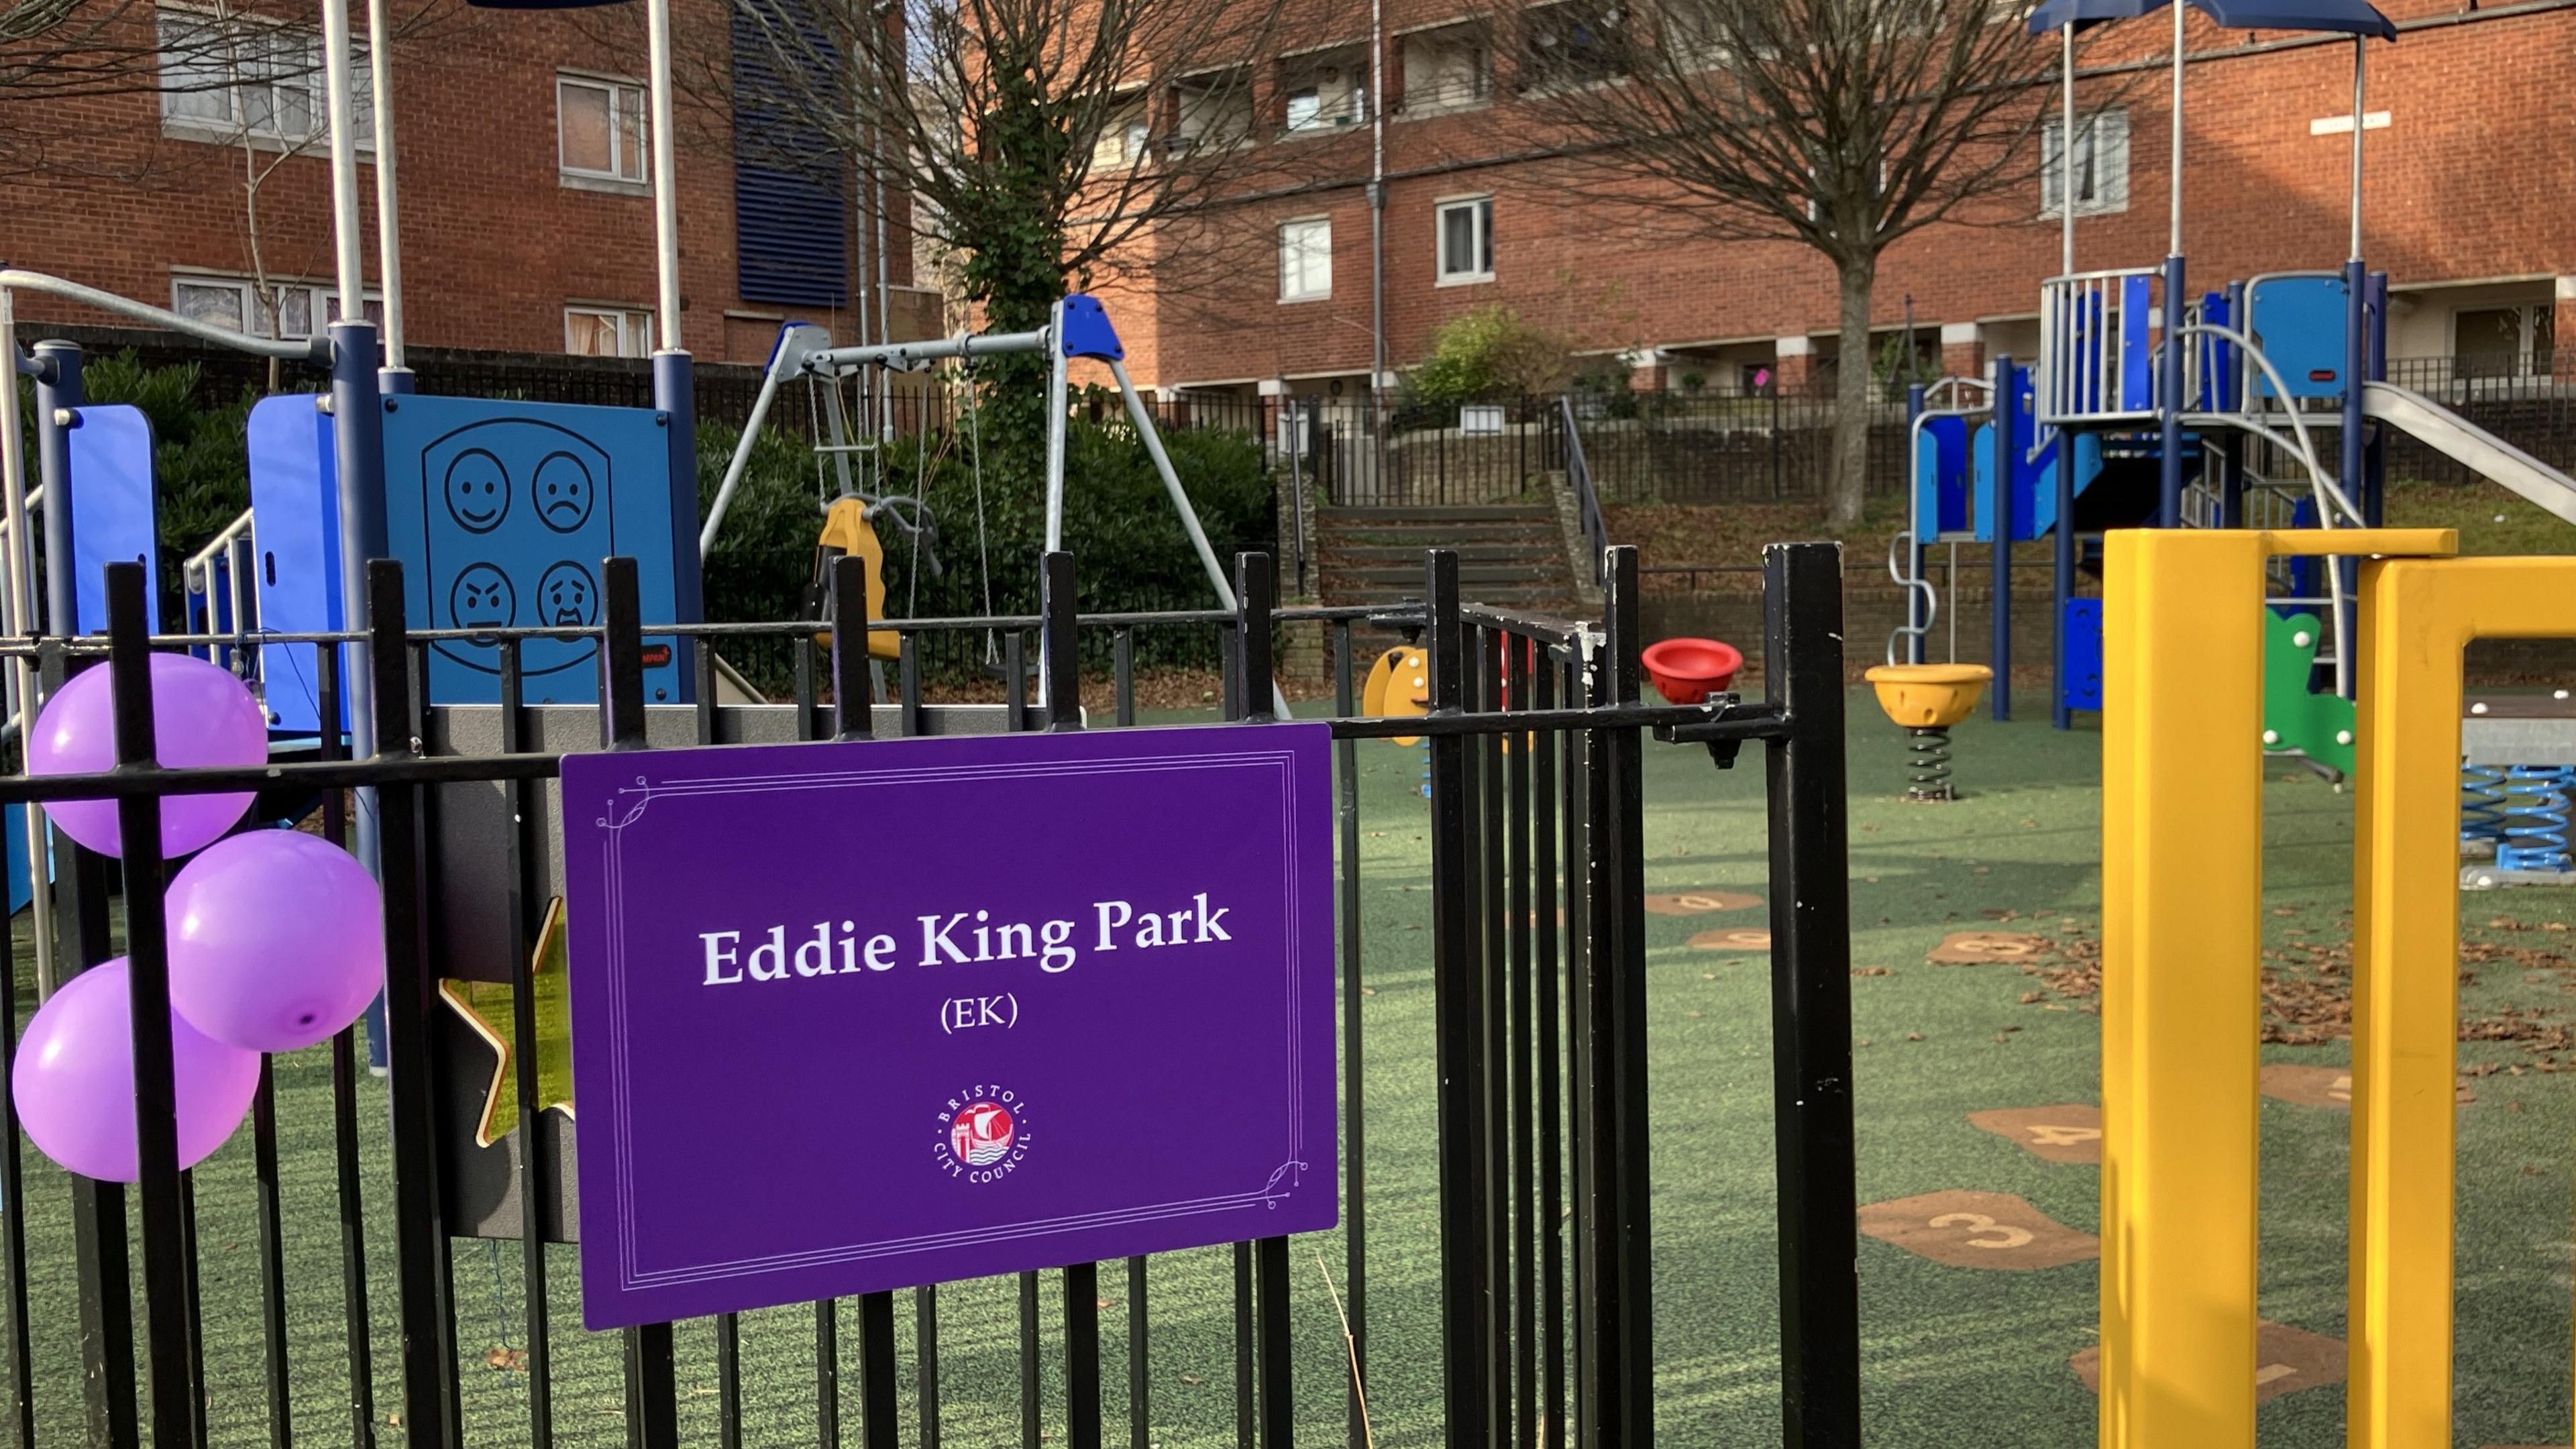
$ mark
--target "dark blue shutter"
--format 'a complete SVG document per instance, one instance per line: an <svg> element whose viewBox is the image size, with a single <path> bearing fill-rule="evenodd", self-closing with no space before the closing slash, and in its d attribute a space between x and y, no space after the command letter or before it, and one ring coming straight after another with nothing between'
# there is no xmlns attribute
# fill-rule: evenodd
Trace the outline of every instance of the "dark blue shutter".
<svg viewBox="0 0 2576 1449"><path fill-rule="evenodd" d="M822 129L802 119L802 106L811 99L779 81L778 58L763 39L764 24L744 7L756 4L766 9L768 26L796 26L820 49L825 39L809 19L790 13L801 0L734 0L731 17L738 292L743 300L840 309L849 303L849 218L842 160Z"/></svg>

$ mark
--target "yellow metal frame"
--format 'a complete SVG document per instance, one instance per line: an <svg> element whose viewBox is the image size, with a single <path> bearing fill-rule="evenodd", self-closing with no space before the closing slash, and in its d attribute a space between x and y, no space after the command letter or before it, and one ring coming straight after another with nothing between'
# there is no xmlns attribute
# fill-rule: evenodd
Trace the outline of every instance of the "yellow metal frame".
<svg viewBox="0 0 2576 1449"><path fill-rule="evenodd" d="M2105 596L2102 1347L2099 1443L2106 1449L2250 1449L2254 1442L2260 993L2261 693L2265 561L2284 555L2375 555L2359 571L2357 796L2348 1441L2356 1449L2448 1449L2451 1431L2458 790L2463 649L2472 638L2576 636L2576 559L2458 559L2452 530L2140 531L2108 536Z"/></svg>

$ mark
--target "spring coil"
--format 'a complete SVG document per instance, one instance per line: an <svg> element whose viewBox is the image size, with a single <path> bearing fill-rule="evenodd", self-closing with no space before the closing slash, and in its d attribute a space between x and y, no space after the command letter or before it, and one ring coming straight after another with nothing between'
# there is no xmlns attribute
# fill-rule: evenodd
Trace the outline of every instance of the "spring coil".
<svg viewBox="0 0 2576 1449"><path fill-rule="evenodd" d="M2506 820L2496 858L2499 869L2562 872L2572 869L2568 847L2570 784L2576 782L2576 768L2561 766L2512 766L2505 772Z"/></svg>
<svg viewBox="0 0 2576 1449"><path fill-rule="evenodd" d="M2506 794L2503 788L2505 772L2493 766L2470 764L2462 767L2461 840L2464 844L2476 843L2492 845L2504 838Z"/></svg>
<svg viewBox="0 0 2576 1449"><path fill-rule="evenodd" d="M1951 753L1947 727L1909 727L1907 731L1907 765L1909 782L1906 799L1921 801L1947 801L1957 799L1951 779Z"/></svg>

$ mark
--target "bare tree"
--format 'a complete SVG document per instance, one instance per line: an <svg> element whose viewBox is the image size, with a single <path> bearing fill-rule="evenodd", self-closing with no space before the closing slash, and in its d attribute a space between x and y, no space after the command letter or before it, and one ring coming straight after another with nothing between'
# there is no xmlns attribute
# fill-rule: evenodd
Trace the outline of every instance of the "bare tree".
<svg viewBox="0 0 2576 1449"><path fill-rule="evenodd" d="M239 93L246 82L271 87L302 87L318 98L322 63L318 44L282 44L292 38L313 39L311 23L265 15L231 2L207 9L164 10L157 0L0 0L0 139L0 179L147 181L161 158L158 148L103 145L116 131L103 131L103 100L133 96L206 97ZM396 18L395 38L408 41L452 34L466 15L463 0L421 0ZM228 139L237 118L229 116L196 128ZM132 128L157 130L164 117L157 111L135 113ZM318 118L299 144L321 144Z"/></svg>
<svg viewBox="0 0 2576 1449"><path fill-rule="evenodd" d="M1562 155L1569 186L1589 200L1641 210L1714 240L1796 241L1834 264L1839 292L1839 360L1829 511L1834 522L1856 521L1862 510L1873 358L1869 327L1879 257L1897 240L1938 222L1983 219L1978 203L2027 183L2035 166L2023 143L2044 115L2044 93L2034 87L2055 52L2025 36L2026 0L1561 0L1531 5L1490 0L1496 50L1518 59L1519 114Z"/></svg>
<svg viewBox="0 0 2576 1449"><path fill-rule="evenodd" d="M723 77L704 67L699 82L730 87L731 113L791 165L846 165L914 202L914 226L958 257L961 282L995 327L1033 327L1068 283L1122 273L1149 237L1195 223L1209 201L1284 173L1274 149L1253 145L1276 127L1260 111L1259 66L1274 55L1288 0L729 0L732 54Z"/></svg>

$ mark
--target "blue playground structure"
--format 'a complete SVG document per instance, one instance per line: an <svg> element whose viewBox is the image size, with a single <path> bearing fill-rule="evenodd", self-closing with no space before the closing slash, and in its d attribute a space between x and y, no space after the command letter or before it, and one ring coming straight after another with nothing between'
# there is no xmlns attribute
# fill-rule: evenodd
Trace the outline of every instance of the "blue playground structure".
<svg viewBox="0 0 2576 1449"><path fill-rule="evenodd" d="M2187 285L2182 233L2183 6L2174 8L2170 253L2158 265L2078 272L2074 253L2073 145L2062 145L2062 271L2041 286L2039 356L2028 366L1997 356L1986 378L1951 377L1910 391L1910 526L1891 543L1890 573L1908 592L1908 618L1888 639L1889 663L1921 663L1944 602L1925 570L1930 549L1950 549L1954 587L1958 547L1984 544L1992 566L1991 659L2011 659L2013 545L2050 541L2056 626L2052 723L2101 707L2102 600L2078 595L2080 577L2098 571L2103 531L2123 527L2346 527L2380 522L2388 430L2399 429L2574 524L2576 482L2386 378L2387 278L2362 260L2362 125L2351 128L2351 248L2340 270L2269 272L2195 291ZM2266 750L2298 755L2337 780L2352 768L2352 562L2283 561L2275 566L2270 599L2277 621L2266 656ZM2364 0L2187 0L2222 26L2352 35L2354 116L2363 114L2366 44L2395 39L2394 27ZM2076 136L2074 33L2081 28L2150 14L2168 0L2048 0L2030 15L2031 34L2061 34L2063 137ZM2010 718L2010 671L1999 668L1990 696L1993 718ZM2317 434L2329 429L2338 451L2321 452Z"/></svg>

